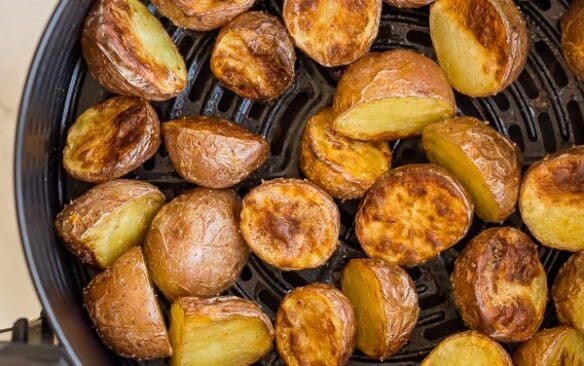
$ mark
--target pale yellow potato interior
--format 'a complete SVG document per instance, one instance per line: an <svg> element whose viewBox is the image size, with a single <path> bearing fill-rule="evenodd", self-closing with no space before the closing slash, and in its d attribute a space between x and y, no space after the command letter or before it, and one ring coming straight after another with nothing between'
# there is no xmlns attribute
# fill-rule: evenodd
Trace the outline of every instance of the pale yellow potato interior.
<svg viewBox="0 0 584 366"><path fill-rule="evenodd" d="M549 354L549 357L546 361L546 365L573 366L579 366L584 365L584 335L575 330L564 333L558 341L554 344L553 348Z"/></svg>
<svg viewBox="0 0 584 366"><path fill-rule="evenodd" d="M446 340L439 344L423 362L421 366L500 366L510 365L495 346L488 341L477 336L469 335L454 337Z"/></svg>
<svg viewBox="0 0 584 366"><path fill-rule="evenodd" d="M240 36L236 32L230 31L224 34L219 40L215 48L220 50L223 61L226 65L242 74L241 78L248 81L256 86L267 84L263 76L263 72L258 69L257 64L254 60L252 55L247 50L248 47Z"/></svg>

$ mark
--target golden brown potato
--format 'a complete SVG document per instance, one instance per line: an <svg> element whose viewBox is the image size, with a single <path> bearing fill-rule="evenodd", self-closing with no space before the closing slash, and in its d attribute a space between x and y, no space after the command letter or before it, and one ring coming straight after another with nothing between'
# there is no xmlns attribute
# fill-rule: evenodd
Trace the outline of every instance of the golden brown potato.
<svg viewBox="0 0 584 366"><path fill-rule="evenodd" d="M241 232L247 243L253 252L264 261L278 268L285 270L297 270L317 267L323 264L332 254L338 245L338 238L340 230L340 213L334 201L323 191L311 183L297 179L275 179L266 182L250 191L243 199L243 209L241 213Z"/></svg>
<svg viewBox="0 0 584 366"><path fill-rule="evenodd" d="M262 136L251 133L243 127L226 120L204 116L196 116L170 121L163 124L163 132L164 142L170 158L177 172L188 181L208 188L227 188L239 183L266 161L269 154L269 144Z"/></svg>
<svg viewBox="0 0 584 366"><path fill-rule="evenodd" d="M388 358L400 349L408 340L416 324L419 313L418 299L415 286L412 280L404 270L397 266L387 264L381 260L371 259L351 259L345 267L342 274L342 291L352 304L355 312L357 329L357 347L368 356L382 361Z"/></svg>
<svg viewBox="0 0 584 366"><path fill-rule="evenodd" d="M456 113L456 107L453 92L444 73L437 64L428 58L411 50L399 49L378 53L370 53L348 67L340 80L334 97L333 110L335 117L333 126L336 131L348 137L361 140L392 140L420 134L425 125L451 117Z"/></svg>
<svg viewBox="0 0 584 366"><path fill-rule="evenodd" d="M451 278L455 303L463 320L468 326L502 342L516 342L528 340L538 329L543 319L547 298L547 283L545 271L539 259L536 246L527 235L516 229L509 227L498 227L485 230L469 242L457 259Z"/></svg>
<svg viewBox="0 0 584 366"><path fill-rule="evenodd" d="M543 330L534 335L531 339L521 345L515 352L513 356L513 362L515 366L580 366L584 365L584 336L575 329L565 326L557 327Z"/></svg>
<svg viewBox="0 0 584 366"><path fill-rule="evenodd" d="M276 340L277 350L287 366L315 365L330 366L338 366L345 365L352 353L355 345L355 318L352 306L348 299L338 290L328 285L317 283L296 288L282 300L276 316Z"/></svg>
<svg viewBox="0 0 584 366"><path fill-rule="evenodd" d="M172 305L170 313L170 337L174 352L170 362L170 366L248 366L253 364L270 351L273 347L274 331L271 321L261 309L251 301L229 296L210 299L202 299L193 297L177 299Z"/></svg>
<svg viewBox="0 0 584 366"><path fill-rule="evenodd" d="M285 0L282 12L282 16L287 28L297 47L320 64L327 67L345 65L354 62L368 52L377 35L380 21L382 5L381 0L364 0L360 1L342 0L314 0L310 1L300 0Z"/></svg>
<svg viewBox="0 0 584 366"><path fill-rule="evenodd" d="M429 4L433 2L435 0L384 0L386 3L392 6L400 8L417 8L422 7Z"/></svg>
<svg viewBox="0 0 584 366"><path fill-rule="evenodd" d="M88 312L98 334L106 345L119 355L137 359L147 359L167 357L173 354L164 322L155 293L152 287L140 247L133 247L113 263L111 267L99 274L84 288L83 295L84 304Z"/></svg>
<svg viewBox="0 0 584 366"><path fill-rule="evenodd" d="M156 285L169 301L184 296L212 297L218 295L233 284L241 272L247 260L249 251L238 230L241 202L238 196L231 190L214 190L203 188L198 188L180 195L163 207L154 219L144 245L144 253L149 270Z"/></svg>
<svg viewBox="0 0 584 366"><path fill-rule="evenodd" d="M521 155L515 144L503 136L483 122L471 117L458 117L427 126L424 130L422 137L422 145L429 160L445 168L461 182L471 197L476 209L477 216L486 222L502 222L514 211L519 192L521 172Z"/></svg>
<svg viewBox="0 0 584 366"><path fill-rule="evenodd" d="M56 217L55 226L59 235L64 241L68 249L83 262L99 268L106 268L130 247L142 244L154 217L165 202L165 196L154 186L142 181L120 179L103 183L94 187L67 205Z"/></svg>
<svg viewBox="0 0 584 366"><path fill-rule="evenodd" d="M561 44L563 53L567 64L569 68L577 78L584 80L584 32L581 30L584 29L584 0L574 0L567 11L561 19Z"/></svg>
<svg viewBox="0 0 584 366"><path fill-rule="evenodd" d="M557 152L532 165L525 174L522 183L519 198L519 207L522 218L530 231L541 244L558 249L573 251L584 250L584 144Z"/></svg>
<svg viewBox="0 0 584 366"><path fill-rule="evenodd" d="M482 97L496 94L503 90L517 78L525 66L529 47L529 39L525 22L515 3L511 0L436 0L431 6L429 23L432 42L440 65L444 70L452 86L459 92L474 97Z"/></svg>
<svg viewBox="0 0 584 366"><path fill-rule="evenodd" d="M332 125L333 116L330 108L324 108L309 118L304 130L300 146L300 168L306 177L334 197L342 199L354 199L363 196L379 177L389 170L391 163L391 152L387 143L383 142L371 143L352 140L334 132Z"/></svg>
<svg viewBox="0 0 584 366"><path fill-rule="evenodd" d="M563 265L556 277L552 289L552 295L556 310L557 316L561 323L569 324L584 333L584 252L580 252L571 256Z"/></svg>
<svg viewBox="0 0 584 366"><path fill-rule="evenodd" d="M216 78L226 87L242 97L257 100L269 100L278 97L291 86L295 75L294 67L296 56L292 42L284 26L276 16L255 11L248 11L238 16L222 28L216 39L211 58L211 69Z"/></svg>
<svg viewBox="0 0 584 366"><path fill-rule="evenodd" d="M457 180L444 169L432 164L411 164L394 169L378 180L362 201L355 220L355 232L363 249L368 256L380 259L392 264L401 265L419 264L437 255L442 251L452 246L465 236L472 222L473 206L464 189Z"/></svg>
<svg viewBox="0 0 584 366"><path fill-rule="evenodd" d="M186 86L187 76L185 63L181 55L162 25L139 0L98 0L87 16L81 38L82 51L91 74L100 84L113 93L125 95L131 95L150 100L167 100L179 94Z"/></svg>

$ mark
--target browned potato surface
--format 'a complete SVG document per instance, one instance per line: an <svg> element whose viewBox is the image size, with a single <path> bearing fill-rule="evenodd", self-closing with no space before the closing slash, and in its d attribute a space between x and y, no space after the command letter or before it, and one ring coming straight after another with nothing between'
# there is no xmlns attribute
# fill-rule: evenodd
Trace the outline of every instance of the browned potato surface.
<svg viewBox="0 0 584 366"><path fill-rule="evenodd" d="M130 247L142 244L150 226L151 222L158 211L165 204L165 196L154 186L142 181L120 179L103 183L92 188L66 206L56 217L55 226L59 235L64 241L68 249L83 262L99 268L106 268Z"/></svg>
<svg viewBox="0 0 584 366"><path fill-rule="evenodd" d="M538 329L543 319L547 298L547 283L545 271L539 259L536 246L527 235L516 229L509 227L498 227L485 230L469 242L457 259L451 278L455 303L462 318L468 326L502 342L516 342L528 340Z"/></svg>
<svg viewBox="0 0 584 366"><path fill-rule="evenodd" d="M247 243L253 252L264 261L278 268L285 270L297 270L317 267L323 264L332 254L337 247L340 228L340 214L335 202L323 191L311 183L297 179L276 179L266 182L250 191L243 199L243 209L241 213L241 232Z"/></svg>
<svg viewBox="0 0 584 366"><path fill-rule="evenodd" d="M287 366L315 365L330 366L344 366L352 354L355 344L355 316L351 303L340 291L328 285L316 283L296 288L282 300L276 316L276 340L277 350Z"/></svg>
<svg viewBox="0 0 584 366"><path fill-rule="evenodd" d="M571 4L568 10L563 16L561 20L561 45L566 62L569 68L577 78L584 80L584 32L582 31L584 28L584 0L574 0Z"/></svg>
<svg viewBox="0 0 584 366"><path fill-rule="evenodd" d="M91 74L99 83L114 94L131 95L150 100L167 100L179 94L186 87L187 76L185 63L181 55L162 25L139 0L98 0L87 16L81 38L82 51Z"/></svg>
<svg viewBox="0 0 584 366"><path fill-rule="evenodd" d="M392 6L400 8L417 8L422 7L429 4L433 2L435 0L384 0L386 3Z"/></svg>
<svg viewBox="0 0 584 366"><path fill-rule="evenodd" d="M552 289L552 295L556 310L557 316L561 323L570 324L584 334L584 252L580 252L571 256L564 264L556 276Z"/></svg>
<svg viewBox="0 0 584 366"><path fill-rule="evenodd" d="M534 335L531 339L521 345L516 351L513 356L513 361L515 366L580 366L584 365L584 335L572 328L564 326L557 327L543 330Z"/></svg>
<svg viewBox="0 0 584 366"><path fill-rule="evenodd" d="M144 245L144 253L149 270L156 285L169 301L184 296L215 297L234 284L246 263L249 251L238 230L241 202L238 196L231 190L214 190L203 188L198 188L180 195L163 207L154 219Z"/></svg>
<svg viewBox="0 0 584 366"><path fill-rule="evenodd" d="M457 180L441 167L431 164L411 164L394 169L378 180L362 201L355 220L355 229L357 237L363 249L368 256L380 259L392 264L401 265L419 264L437 255L442 251L456 244L467 232L472 222L473 206L464 189Z"/></svg>
<svg viewBox="0 0 584 366"><path fill-rule="evenodd" d="M277 17L257 11L248 11L238 16L222 28L216 39L211 58L211 69L216 78L226 87L242 97L257 100L268 100L276 98L285 92L293 82L295 74L294 67L296 56L292 42L284 26Z"/></svg>
<svg viewBox="0 0 584 366"><path fill-rule="evenodd" d="M120 257L112 266L96 276L84 289L83 294L84 304L97 332L105 344L116 353L123 356L138 359L147 359L167 357L171 355L172 351L161 311L154 291L150 282L141 249L137 247L133 247Z"/></svg>

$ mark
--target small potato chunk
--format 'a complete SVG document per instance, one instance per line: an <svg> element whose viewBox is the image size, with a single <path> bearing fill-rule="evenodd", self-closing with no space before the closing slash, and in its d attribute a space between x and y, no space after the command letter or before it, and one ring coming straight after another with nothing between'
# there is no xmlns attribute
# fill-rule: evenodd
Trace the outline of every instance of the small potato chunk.
<svg viewBox="0 0 584 366"><path fill-rule="evenodd" d="M409 265L422 263L455 244L465 236L472 222L473 206L464 189L457 180L444 169L432 164L411 164L392 170L377 181L367 194L361 204L355 220L355 229L357 237L365 253L370 257L381 259L391 264L402 265Z"/></svg>
<svg viewBox="0 0 584 366"><path fill-rule="evenodd" d="M552 289L552 295L556 310L557 316L561 323L569 324L581 331L584 335L584 252L580 252L571 256L564 264L556 276Z"/></svg>
<svg viewBox="0 0 584 366"><path fill-rule="evenodd" d="M152 287L140 247L133 247L112 264L112 266L96 276L83 290L84 305L88 312L98 334L106 345L116 353L122 356L137 359L149 359L166 357L172 355L172 350L167 333L163 316L160 310L156 295Z"/></svg>
<svg viewBox="0 0 584 366"><path fill-rule="evenodd" d="M178 50L162 25L139 0L98 0L87 16L81 38L82 51L91 74L100 84L113 93L140 97L145 99L158 101L167 100L179 94L186 86L187 76L185 63Z"/></svg>
<svg viewBox="0 0 584 366"><path fill-rule="evenodd" d="M469 242L457 259L451 278L455 303L463 320L468 326L502 342L518 342L527 340L537 331L543 319L547 298L547 283L545 271L539 259L536 246L527 235L516 229L509 227L498 227L485 230Z"/></svg>
<svg viewBox="0 0 584 366"><path fill-rule="evenodd" d="M417 8L422 7L429 4L433 2L435 0L384 0L386 3L392 6L400 8Z"/></svg>
<svg viewBox="0 0 584 366"><path fill-rule="evenodd" d="M192 297L181 298L173 302L170 313L170 337L174 352L170 362L170 366L248 366L253 364L273 349L274 331L271 321L263 311L253 302L235 297L227 296L210 299L203 299Z"/></svg>
<svg viewBox="0 0 584 366"><path fill-rule="evenodd" d="M311 117L307 123L302 136L300 158L300 167L305 176L332 196L341 199L353 199L361 197L375 182L378 178L389 170L391 163L391 152L387 143L383 142L371 143L352 140L334 132L332 125L333 116L330 108L324 108Z"/></svg>
<svg viewBox="0 0 584 366"><path fill-rule="evenodd" d="M577 78L584 81L584 32L582 31L584 28L584 0L574 0L571 4L568 10L563 16L561 20L561 44L563 53L567 64L569 68Z"/></svg>
<svg viewBox="0 0 584 366"><path fill-rule="evenodd" d="M198 188L180 195L164 206L154 219L144 245L144 254L154 282L168 300L186 296L210 297L219 295L223 291L232 286L243 269L248 257L249 251L238 230L241 200L232 190L214 190L203 188Z"/></svg>
<svg viewBox="0 0 584 366"><path fill-rule="evenodd" d="M296 57L292 42L284 26L276 16L255 11L248 11L238 16L222 28L216 39L211 58L211 69L216 78L226 87L241 97L263 101L274 99L284 93L291 85L295 76L294 66Z"/></svg>
<svg viewBox="0 0 584 366"><path fill-rule="evenodd" d="M475 206L477 216L487 222L501 222L514 212L519 192L521 173L521 155L515 144L503 136L483 122L471 117L458 117L427 126L424 130L422 137L422 145L429 160L443 167L459 179L470 195Z"/></svg>
<svg viewBox="0 0 584 366"><path fill-rule="evenodd" d="M340 291L328 285L317 283L296 288L282 300L276 316L276 340L277 350L287 366L315 365L328 366L338 366L345 365L352 353L355 345L355 316L351 303Z"/></svg>
<svg viewBox="0 0 584 366"><path fill-rule="evenodd" d="M523 220L531 232L540 243L546 246L562 250L575 251L584 250L584 144L557 152L532 165L524 176L519 197L519 208Z"/></svg>
<svg viewBox="0 0 584 366"><path fill-rule="evenodd" d="M68 249L85 263L102 269L107 267L129 248L142 244L154 217L165 202L165 196L154 186L148 183L134 180L121 179L103 183L94 187L79 197L75 199L57 215L55 224L58 234L64 241Z"/></svg>
<svg viewBox="0 0 584 366"><path fill-rule="evenodd" d="M430 59L413 51L401 49L378 53L370 53L348 67L340 80L334 97L333 110L335 117L333 126L336 131L348 137L361 140L393 140L420 134L427 124L451 117L456 113L456 106L453 92L443 71Z"/></svg>
<svg viewBox="0 0 584 366"><path fill-rule="evenodd" d="M557 327L543 330L534 335L531 339L521 345L515 352L513 356L513 362L515 366L580 366L584 365L584 335L572 328L564 326Z"/></svg>
<svg viewBox="0 0 584 366"><path fill-rule="evenodd" d="M483 97L499 93L517 78L525 66L529 47L529 39L525 22L515 3L511 0L436 0L431 6L429 23L432 42L439 62L454 89L464 94L474 97Z"/></svg>
<svg viewBox="0 0 584 366"><path fill-rule="evenodd" d="M387 264L381 260L371 259L352 259L344 268L341 281L342 285L342 290L352 304L355 311L357 328L357 347L366 355L381 361L387 359L399 350L408 340L416 324L419 313L418 298L413 281L405 271L397 266Z"/></svg>

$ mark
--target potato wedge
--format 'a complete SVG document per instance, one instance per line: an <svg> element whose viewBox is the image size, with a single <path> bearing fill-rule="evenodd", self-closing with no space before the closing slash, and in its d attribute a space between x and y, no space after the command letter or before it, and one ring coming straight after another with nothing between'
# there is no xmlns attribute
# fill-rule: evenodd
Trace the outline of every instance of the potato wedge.
<svg viewBox="0 0 584 366"><path fill-rule="evenodd" d="M433 2L435 0L385 0L383 1L392 6L400 8L417 8L425 6Z"/></svg>
<svg viewBox="0 0 584 366"><path fill-rule="evenodd" d="M282 300L276 316L276 343L278 352L286 365L291 366L309 365L338 366L345 365L352 353L355 345L355 318L352 306L348 299L338 290L328 285L317 283L301 287L297 287Z"/></svg>
<svg viewBox="0 0 584 366"><path fill-rule="evenodd" d="M82 51L91 75L104 87L113 93L140 97L145 99L160 101L169 99L179 94L186 86L187 76L185 63L181 55L162 25L139 0L98 0L87 16L81 38Z"/></svg>
<svg viewBox="0 0 584 366"><path fill-rule="evenodd" d="M253 364L273 349L274 329L270 320L264 312L253 302L235 297L227 296L209 299L203 299L192 297L178 299L172 304L170 314L170 337L174 352L170 362L170 366L248 366Z"/></svg>
<svg viewBox="0 0 584 366"><path fill-rule="evenodd" d="M216 296L234 284L247 261L249 250L240 234L238 229L241 200L232 190L214 190L203 188L198 188L180 195L164 206L154 219L144 245L144 254L154 282L168 300L186 296L210 297Z"/></svg>
<svg viewBox="0 0 584 366"><path fill-rule="evenodd" d="M562 250L575 251L584 250L584 144L557 152L532 165L524 175L519 196L519 208L523 220L531 232L540 243L546 246Z"/></svg>
<svg viewBox="0 0 584 366"><path fill-rule="evenodd" d="M420 134L425 125L454 116L456 109L454 94L443 71L430 59L413 51L401 49L378 53L370 53L348 67L341 78L334 96L333 111L335 118L333 126L336 131L348 137L361 140L392 140Z"/></svg>
<svg viewBox="0 0 584 366"><path fill-rule="evenodd" d="M455 176L463 185L472 198L478 217L487 222L502 222L514 211L519 192L521 172L521 155L516 145L483 122L471 117L458 117L427 126L424 130L422 137L423 148L429 160L445 168Z"/></svg>
<svg viewBox="0 0 584 366"><path fill-rule="evenodd" d="M348 262L343 271L341 280L343 292L352 304L355 312L357 329L357 347L366 355L381 361L387 359L399 350L408 340L416 324L419 313L418 298L415 286L412 280L404 270L397 266L387 264L381 260L371 259L353 259Z"/></svg>
<svg viewBox="0 0 584 366"><path fill-rule="evenodd" d="M431 39L439 62L454 89L464 94L474 97L483 97L496 94L503 90L517 78L525 66L529 47L529 39L526 24L513 0L436 0L431 6L429 23Z"/></svg>
<svg viewBox="0 0 584 366"><path fill-rule="evenodd" d="M226 87L241 97L262 101L274 99L282 94L290 87L294 80L295 74L294 66L296 57L292 42L284 26L276 16L256 11L248 11L238 16L222 28L216 39L211 58L211 69L216 78Z"/></svg>
<svg viewBox="0 0 584 366"><path fill-rule="evenodd" d="M139 247L133 247L124 254L103 272L95 276L89 284L83 289L83 301L98 334L106 345L116 353L123 356L138 359L146 359L159 358L170 356L172 352L163 317L154 291L150 281L142 252Z"/></svg>
<svg viewBox="0 0 584 366"><path fill-rule="evenodd" d="M338 245L338 238L340 230L340 214L338 208L332 198L323 191L311 183L297 179L275 179L264 183L250 191L244 198L240 227L242 235L253 252L264 261L278 268L285 270L297 270L317 267L323 264L332 254Z"/></svg>
<svg viewBox="0 0 584 366"><path fill-rule="evenodd" d="M584 0L574 0L571 4L568 10L563 16L561 20L561 45L565 60L569 68L576 77L584 81L584 32L581 31L584 29Z"/></svg>
<svg viewBox="0 0 584 366"><path fill-rule="evenodd" d="M107 267L129 248L143 243L153 218L165 202L165 196L154 186L148 183L134 180L121 179L103 183L92 188L68 205L57 215L55 225L58 235L64 240L66 247L84 263L103 269Z"/></svg>
<svg viewBox="0 0 584 366"><path fill-rule="evenodd" d="M419 264L437 255L442 251L452 246L465 236L472 222L473 206L464 189L457 180L441 167L431 164L411 164L394 169L378 180L362 201L355 220L355 232L364 251L369 257L381 259L391 264L402 265Z"/></svg>
<svg viewBox="0 0 584 366"><path fill-rule="evenodd" d="M498 227L485 230L471 240L456 260L451 279L455 303L463 320L468 326L502 342L516 342L528 340L538 329L543 319L547 298L547 282L545 270L539 259L536 246L527 235L516 229L509 227Z"/></svg>
<svg viewBox="0 0 584 366"><path fill-rule="evenodd" d="M552 288L552 297L555 305L557 317L561 323L570 324L584 334L584 251L573 255L565 262L556 276Z"/></svg>
<svg viewBox="0 0 584 366"><path fill-rule="evenodd" d="M203 116L197 116L174 120L164 123L162 128L165 146L175 169L187 181L209 188L227 188L239 183L266 161L269 154L269 144L262 136L251 133L243 127L227 120Z"/></svg>
<svg viewBox="0 0 584 366"><path fill-rule="evenodd" d="M531 339L521 345L515 352L513 356L513 361L515 366L584 366L584 336L575 329L565 326L557 327L543 330L534 335Z"/></svg>

